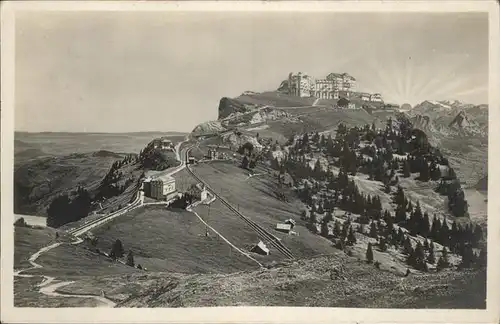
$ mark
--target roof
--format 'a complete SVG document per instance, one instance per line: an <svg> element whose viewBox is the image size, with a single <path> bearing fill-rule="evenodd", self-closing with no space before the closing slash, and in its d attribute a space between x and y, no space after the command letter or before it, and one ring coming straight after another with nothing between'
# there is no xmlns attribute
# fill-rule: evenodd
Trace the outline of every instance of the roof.
<svg viewBox="0 0 500 324"><path fill-rule="evenodd" d="M154 181L171 182L175 182L175 180L172 176L166 175L161 175L163 176L159 176L151 180Z"/></svg>
<svg viewBox="0 0 500 324"><path fill-rule="evenodd" d="M254 245L254 249L256 247L260 248L260 249L268 254L269 254L269 250L265 244L262 241L258 241L260 242L255 246Z"/></svg>
<svg viewBox="0 0 500 324"><path fill-rule="evenodd" d="M276 225L276 229L285 230L291 230L291 224L285 224L279 223Z"/></svg>

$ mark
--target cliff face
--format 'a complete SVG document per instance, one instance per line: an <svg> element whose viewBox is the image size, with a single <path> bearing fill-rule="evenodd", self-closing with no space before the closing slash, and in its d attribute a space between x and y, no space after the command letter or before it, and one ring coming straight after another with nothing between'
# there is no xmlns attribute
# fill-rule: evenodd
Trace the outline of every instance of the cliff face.
<svg viewBox="0 0 500 324"><path fill-rule="evenodd" d="M218 109L218 118L219 120L224 118L228 116L233 113L243 113L248 111L249 110L245 105L240 102L236 100L225 97L223 97L220 101Z"/></svg>

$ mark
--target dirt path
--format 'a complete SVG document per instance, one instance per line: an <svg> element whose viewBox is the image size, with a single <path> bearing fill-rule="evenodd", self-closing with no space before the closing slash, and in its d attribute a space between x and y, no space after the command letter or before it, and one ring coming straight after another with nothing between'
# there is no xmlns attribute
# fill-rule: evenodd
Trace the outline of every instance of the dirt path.
<svg viewBox="0 0 500 324"><path fill-rule="evenodd" d="M75 294L63 293L65 294L54 292L60 287L65 286L73 283L73 281L60 281L56 282L56 278L48 276L42 275L37 275L21 274L24 272L35 269L43 268L43 266L35 262L42 254L55 248L63 244L62 242L58 242L42 248L31 256L28 260L32 266L32 267L20 270L14 271L14 277L20 277L29 278L41 276L43 279L43 281L35 287L39 288L39 292L47 296L54 297L69 297L88 298L92 298L100 302L101 307L114 307L116 303L102 296L89 295ZM71 243L73 244L78 244L82 242L80 238L79 240Z"/></svg>

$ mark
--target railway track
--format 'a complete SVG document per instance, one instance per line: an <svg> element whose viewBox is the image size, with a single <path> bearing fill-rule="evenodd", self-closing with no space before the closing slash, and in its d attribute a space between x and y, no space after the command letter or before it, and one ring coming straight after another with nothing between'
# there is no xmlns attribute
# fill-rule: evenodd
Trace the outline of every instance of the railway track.
<svg viewBox="0 0 500 324"><path fill-rule="evenodd" d="M289 259L295 259L291 250L286 247L276 236L270 233L260 225L255 222L242 214L235 208L217 193L203 180L192 171L188 165L187 167L188 172L198 181L204 184L207 189L216 197L227 207L234 213L240 217L246 224L256 232L263 241L267 241L282 254ZM186 153L186 157L189 153L189 149Z"/></svg>

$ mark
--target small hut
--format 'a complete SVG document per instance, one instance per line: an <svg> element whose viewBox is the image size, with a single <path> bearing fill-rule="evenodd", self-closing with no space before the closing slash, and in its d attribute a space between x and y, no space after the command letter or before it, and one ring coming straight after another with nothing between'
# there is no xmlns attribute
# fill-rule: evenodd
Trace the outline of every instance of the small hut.
<svg viewBox="0 0 500 324"><path fill-rule="evenodd" d="M292 225L290 224L284 223L286 224L280 223L279 222L276 226L276 230L282 232L289 233L291 231L292 227Z"/></svg>
<svg viewBox="0 0 500 324"><path fill-rule="evenodd" d="M269 255L270 253L270 252L266 245L261 241L259 241L259 243L252 247L251 252L256 253L263 255Z"/></svg>

